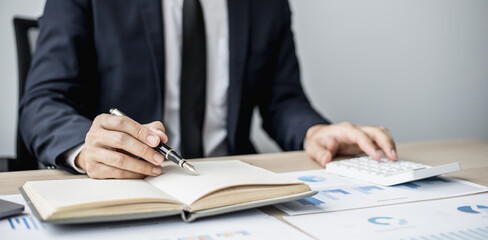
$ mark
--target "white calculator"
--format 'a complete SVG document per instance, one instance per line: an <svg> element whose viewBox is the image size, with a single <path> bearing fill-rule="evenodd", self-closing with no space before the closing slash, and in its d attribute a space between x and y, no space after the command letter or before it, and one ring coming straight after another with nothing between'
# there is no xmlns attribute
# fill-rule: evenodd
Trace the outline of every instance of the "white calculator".
<svg viewBox="0 0 488 240"><path fill-rule="evenodd" d="M386 186L389 186L426 178L460 170L460 166L459 162L451 163L438 166L429 166L409 161L401 160L393 161L383 158L380 160L375 160L369 157L360 157L330 162L326 166L326 171L340 175L374 183Z"/></svg>

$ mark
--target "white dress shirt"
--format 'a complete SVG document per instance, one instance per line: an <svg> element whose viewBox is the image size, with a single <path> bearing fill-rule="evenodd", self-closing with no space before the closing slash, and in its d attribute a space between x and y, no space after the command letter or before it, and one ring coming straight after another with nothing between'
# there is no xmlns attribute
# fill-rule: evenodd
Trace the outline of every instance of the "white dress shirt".
<svg viewBox="0 0 488 240"><path fill-rule="evenodd" d="M227 4L226 0L200 0L202 7L206 29L207 57L207 73L206 102L203 132L203 152L205 157L226 155L229 152L225 140L227 135L226 123L227 111L227 92L229 84L229 72L228 27ZM165 62L166 66L165 71L166 75L165 84L164 119L164 123L169 140L167 144L180 153L181 148L180 127L180 85L181 63L182 39L182 14L183 0L163 0L163 17L165 41Z"/></svg>
<svg viewBox="0 0 488 240"><path fill-rule="evenodd" d="M223 156L228 154L228 148L226 140L227 134L227 101L229 82L229 50L228 21L227 0L200 0L202 7L205 22L207 50L207 73L206 102L203 132L203 152L205 157ZM163 21L165 42L165 72L164 117L163 122L169 140L167 144L177 151L181 153L180 120L180 84L182 40L182 14L183 0L162 0ZM81 144L65 153L67 163L80 173L86 173L81 169L77 168L74 161L82 149L84 144Z"/></svg>

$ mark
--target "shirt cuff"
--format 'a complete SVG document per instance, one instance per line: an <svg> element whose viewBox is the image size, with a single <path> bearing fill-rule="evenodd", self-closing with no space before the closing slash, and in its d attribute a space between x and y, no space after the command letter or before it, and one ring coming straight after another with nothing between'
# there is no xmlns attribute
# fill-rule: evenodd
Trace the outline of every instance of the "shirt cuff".
<svg viewBox="0 0 488 240"><path fill-rule="evenodd" d="M84 147L84 143L81 144L71 149L64 153L64 159L66 159L66 164L70 167L76 171L81 174L86 174L86 171L76 166L75 161L76 158Z"/></svg>

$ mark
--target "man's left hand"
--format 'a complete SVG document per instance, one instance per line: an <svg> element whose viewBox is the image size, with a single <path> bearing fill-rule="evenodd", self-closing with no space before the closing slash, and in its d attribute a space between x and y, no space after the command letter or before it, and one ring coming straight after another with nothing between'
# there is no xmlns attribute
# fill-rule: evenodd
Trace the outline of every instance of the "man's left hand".
<svg viewBox="0 0 488 240"><path fill-rule="evenodd" d="M326 164L331 161L334 156L339 155L356 155L364 152L374 159L379 160L382 156L380 150L384 153L387 158L394 161L397 160L397 156L395 144L391 135L387 129L383 127L364 126L356 125L346 122L328 125L315 125L309 128L306 134L305 150L310 157L314 159L320 164L325 167Z"/></svg>

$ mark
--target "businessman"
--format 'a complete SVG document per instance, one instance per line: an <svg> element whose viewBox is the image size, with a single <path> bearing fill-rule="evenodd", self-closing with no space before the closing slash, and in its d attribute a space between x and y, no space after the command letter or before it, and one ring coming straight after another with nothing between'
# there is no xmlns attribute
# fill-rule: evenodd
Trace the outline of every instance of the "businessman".
<svg viewBox="0 0 488 240"><path fill-rule="evenodd" d="M363 152L378 160L382 151L390 160L396 160L395 144L389 132L384 127L362 126L347 123L331 124L311 107L301 87L299 70L291 26L291 14L287 0L119 0L115 1L87 0L47 0L43 16L39 19L40 33L20 108L20 124L22 137L32 153L45 165L57 166L75 172L84 173L93 178L139 178L150 175L155 176L162 173L161 164L165 157L151 148L163 141L188 158L256 153L249 136L252 110L257 106L263 119L263 129L285 150L305 149L308 155L324 166L337 154L357 154ZM106 113L111 107L117 107L132 118L112 116Z"/></svg>

